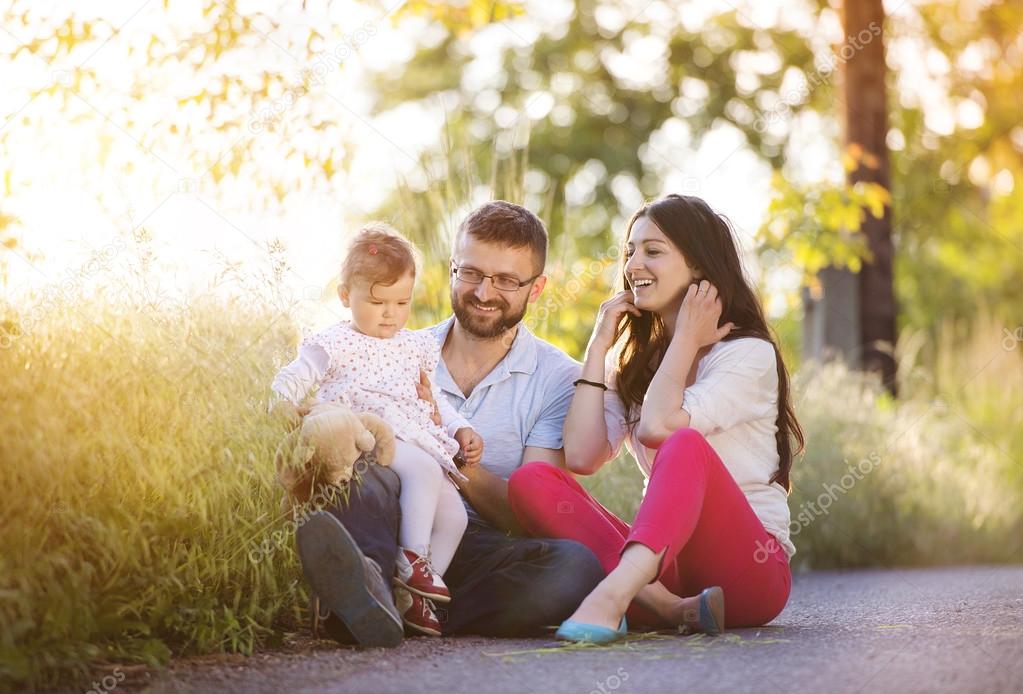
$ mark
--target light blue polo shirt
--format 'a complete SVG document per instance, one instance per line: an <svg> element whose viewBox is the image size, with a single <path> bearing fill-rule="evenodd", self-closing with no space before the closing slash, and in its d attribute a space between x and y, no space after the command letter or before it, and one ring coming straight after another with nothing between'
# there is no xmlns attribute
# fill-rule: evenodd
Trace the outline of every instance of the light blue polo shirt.
<svg viewBox="0 0 1023 694"><path fill-rule="evenodd" d="M581 365L561 350L535 336L520 322L514 341L508 353L474 389L467 399L453 380L442 357L436 371L434 380L451 404L484 440L484 450L481 463L487 470L506 480L521 464L525 446L559 449L563 448L563 425L574 391L573 382L580 373ZM430 329L442 347L455 319L453 316ZM470 507L470 516L479 518Z"/></svg>

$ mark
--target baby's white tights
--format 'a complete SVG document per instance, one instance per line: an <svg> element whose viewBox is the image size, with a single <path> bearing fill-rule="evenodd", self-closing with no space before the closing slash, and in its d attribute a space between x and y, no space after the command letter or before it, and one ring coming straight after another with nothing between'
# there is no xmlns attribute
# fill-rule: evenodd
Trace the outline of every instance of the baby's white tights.
<svg viewBox="0 0 1023 694"><path fill-rule="evenodd" d="M399 545L424 556L429 553L434 571L442 576L450 564L467 526L467 514L459 492L433 457L415 445L397 439L394 461L391 466L401 480L400 504L402 515L399 533Z"/></svg>

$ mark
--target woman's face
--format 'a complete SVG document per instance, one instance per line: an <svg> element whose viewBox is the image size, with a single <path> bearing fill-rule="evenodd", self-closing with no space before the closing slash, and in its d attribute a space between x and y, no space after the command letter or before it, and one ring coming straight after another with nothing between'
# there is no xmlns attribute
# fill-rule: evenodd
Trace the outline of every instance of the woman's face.
<svg viewBox="0 0 1023 694"><path fill-rule="evenodd" d="M633 292L635 305L642 310L664 313L677 310L690 284L699 278L687 264L683 254L661 231L652 220L644 216L636 220L627 239L625 273L627 285Z"/></svg>

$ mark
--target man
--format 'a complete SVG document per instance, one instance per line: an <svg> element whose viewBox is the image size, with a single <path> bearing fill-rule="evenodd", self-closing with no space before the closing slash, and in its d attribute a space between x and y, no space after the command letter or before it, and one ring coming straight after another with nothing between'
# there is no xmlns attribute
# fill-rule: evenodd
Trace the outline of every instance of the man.
<svg viewBox="0 0 1023 694"><path fill-rule="evenodd" d="M470 513L469 526L444 579L452 593L452 603L436 612L444 634L465 633L512 636L540 633L566 618L605 575L594 555L581 544L567 540L544 540L510 536L519 530L508 500L507 477L524 462L539 460L563 467L562 428L580 366L560 350L533 336L521 322L530 303L536 302L544 289L547 233L541 221L526 208L497 200L474 210L459 227L451 263L451 301L454 315L432 329L441 345L441 359L435 378L444 395L484 439L485 449L481 464L461 467L468 480L460 485ZM324 619L327 633L337 640L369 646L391 646L400 642L403 630L390 587L398 552L399 484L395 473L372 465L357 484L353 482L348 504L312 515L296 532L302 568L319 602L314 619Z"/></svg>

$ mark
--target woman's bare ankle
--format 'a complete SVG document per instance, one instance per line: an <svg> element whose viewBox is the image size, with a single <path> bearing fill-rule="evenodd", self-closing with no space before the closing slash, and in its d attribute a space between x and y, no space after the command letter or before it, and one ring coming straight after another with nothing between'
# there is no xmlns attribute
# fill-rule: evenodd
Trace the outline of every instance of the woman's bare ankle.
<svg viewBox="0 0 1023 694"><path fill-rule="evenodd" d="M611 628L617 628L618 624L628 605L627 601L623 606L620 597L607 587L602 584L596 587L582 602L570 619L590 624L602 625Z"/></svg>
<svg viewBox="0 0 1023 694"><path fill-rule="evenodd" d="M662 615L670 625L675 626L695 628L699 626L699 596L694 596L687 598L680 598L672 608Z"/></svg>

